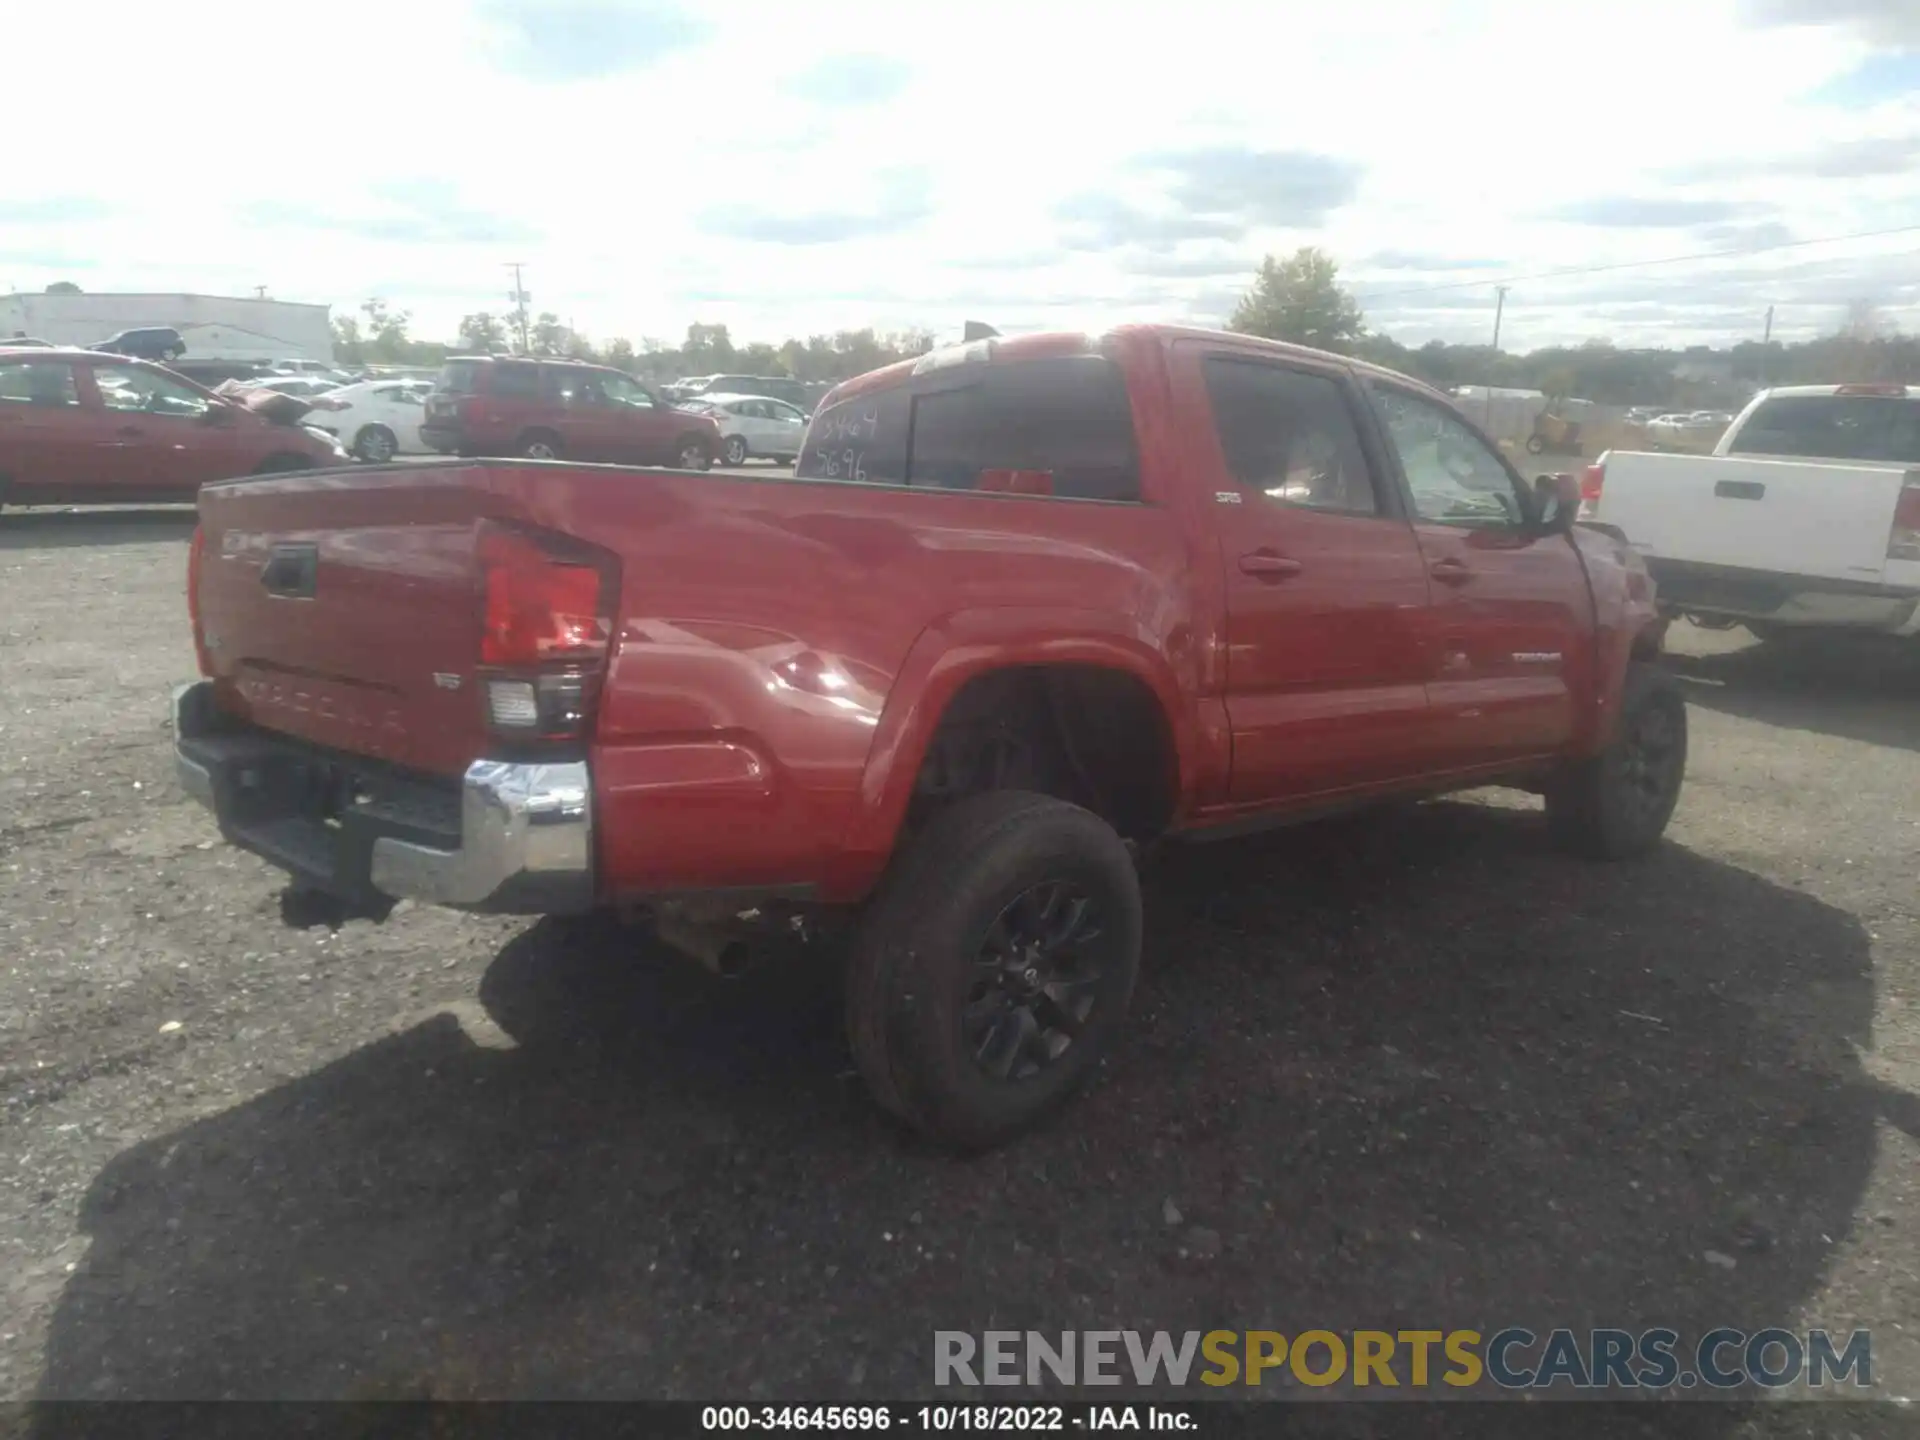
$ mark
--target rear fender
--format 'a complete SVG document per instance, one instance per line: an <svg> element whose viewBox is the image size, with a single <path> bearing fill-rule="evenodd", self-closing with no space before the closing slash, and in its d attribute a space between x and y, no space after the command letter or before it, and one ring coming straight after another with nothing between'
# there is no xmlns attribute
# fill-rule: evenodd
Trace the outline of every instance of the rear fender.
<svg viewBox="0 0 1920 1440"><path fill-rule="evenodd" d="M946 709L960 689L977 676L1014 667L1054 665L1098 665L1126 673L1144 682L1159 702L1173 740L1178 776L1177 816L1187 797L1199 792L1209 767L1224 771L1228 758L1211 755L1170 661L1120 615L1103 612L1017 609L960 611L922 632L908 653L884 707L866 763L848 839L828 889L851 898L870 889L885 868L909 806L920 767Z"/></svg>

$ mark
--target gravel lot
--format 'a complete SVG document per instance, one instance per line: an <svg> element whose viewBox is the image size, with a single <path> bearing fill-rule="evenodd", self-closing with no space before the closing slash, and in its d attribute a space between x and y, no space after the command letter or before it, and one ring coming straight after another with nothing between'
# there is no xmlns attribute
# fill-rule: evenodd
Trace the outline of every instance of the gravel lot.
<svg viewBox="0 0 1920 1440"><path fill-rule="evenodd" d="M277 924L274 874L226 846L171 782L167 690L195 668L180 596L190 512L10 513L0 527L0 1394L10 1398L450 1396L899 1397L929 1393L935 1328L1633 1326L1871 1326L1880 1392L1920 1392L1920 665L1830 650L1787 663L1733 635L1674 630L1693 705L1694 764L1669 845L1646 863L1594 867L1547 852L1537 809L1514 798L1432 804L1393 822L1337 823L1169 858L1150 880L1147 964L1130 1038L1103 1081L1059 1125L973 1163L932 1155L882 1121L848 1073L830 977L797 967L720 983L609 927L507 922L406 907L389 925L297 934Z"/></svg>

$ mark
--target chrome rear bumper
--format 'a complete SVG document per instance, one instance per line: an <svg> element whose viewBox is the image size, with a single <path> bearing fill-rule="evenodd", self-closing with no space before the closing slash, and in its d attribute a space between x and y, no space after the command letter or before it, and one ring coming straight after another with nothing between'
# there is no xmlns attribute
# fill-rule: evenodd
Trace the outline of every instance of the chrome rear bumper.
<svg viewBox="0 0 1920 1440"><path fill-rule="evenodd" d="M225 717L213 704L212 686L203 680L174 692L175 769L182 791L212 810L226 839L287 871L296 881L381 913L391 901L406 898L444 906L501 913L577 913L593 907L593 794L585 761L509 762L477 759L458 781L401 770L374 760L332 752Z"/></svg>

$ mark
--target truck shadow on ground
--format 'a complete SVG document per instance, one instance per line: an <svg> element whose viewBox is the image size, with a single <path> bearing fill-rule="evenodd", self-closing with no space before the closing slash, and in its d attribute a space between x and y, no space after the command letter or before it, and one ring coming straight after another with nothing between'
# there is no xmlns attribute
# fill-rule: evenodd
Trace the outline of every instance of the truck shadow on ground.
<svg viewBox="0 0 1920 1440"><path fill-rule="evenodd" d="M392 1036L241 1106L123 1153L92 1184L81 1218L92 1247L64 1292L49 1337L43 1397L893 1397L930 1394L935 1329L1407 1328L1790 1324L1854 1222L1882 1119L1912 1130L1915 1114L1858 1069L1873 1007L1866 936L1848 914L1673 845L1641 863L1593 867L1551 854L1538 814L1447 802L1383 823L1330 825L1169 857L1150 880L1148 956L1129 1037L1102 1082L1054 1124L1003 1151L967 1162L936 1154L880 1119L848 1072L831 978L805 966L741 982L715 981L610 928L534 924L498 954L481 999L514 1045L478 1043L451 1015Z"/></svg>
<svg viewBox="0 0 1920 1440"><path fill-rule="evenodd" d="M1899 640L1831 635L1797 643L1761 644L1705 655L1670 654L1666 662L1683 683L1689 702L1782 728L1802 730L1892 747L1920 751L1920 637Z"/></svg>
<svg viewBox="0 0 1920 1440"><path fill-rule="evenodd" d="M116 509L9 509L0 514L0 550L39 550L76 547L91 549L110 545L145 544L188 538L197 522L197 509L190 503L174 507L162 506Z"/></svg>

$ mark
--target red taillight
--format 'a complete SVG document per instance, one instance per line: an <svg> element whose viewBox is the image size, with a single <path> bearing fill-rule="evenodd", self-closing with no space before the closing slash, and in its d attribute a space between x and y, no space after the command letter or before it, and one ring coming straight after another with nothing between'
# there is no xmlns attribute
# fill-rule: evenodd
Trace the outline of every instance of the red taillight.
<svg viewBox="0 0 1920 1440"><path fill-rule="evenodd" d="M1892 559L1920 561L1920 471L1907 473L1897 501L1887 547L1887 558Z"/></svg>
<svg viewBox="0 0 1920 1440"><path fill-rule="evenodd" d="M493 730L520 738L575 738L588 732L611 643L613 599L617 593L617 565L612 556L569 540L483 521L478 542L483 607L480 658L486 716Z"/></svg>
<svg viewBox="0 0 1920 1440"><path fill-rule="evenodd" d="M1585 468L1580 481L1580 496L1583 510L1588 511L1597 506L1602 496L1605 477L1605 458Z"/></svg>
<svg viewBox="0 0 1920 1440"><path fill-rule="evenodd" d="M1859 383L1839 385L1835 391L1836 396L1866 396L1904 398L1907 394L1907 388L1904 384L1894 383Z"/></svg>
<svg viewBox="0 0 1920 1440"><path fill-rule="evenodd" d="M205 643L202 625L200 591L205 543L204 528L197 524L190 542L186 579L186 594L188 614L200 673L206 678L214 674L210 653Z"/></svg>

